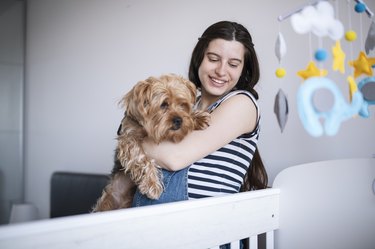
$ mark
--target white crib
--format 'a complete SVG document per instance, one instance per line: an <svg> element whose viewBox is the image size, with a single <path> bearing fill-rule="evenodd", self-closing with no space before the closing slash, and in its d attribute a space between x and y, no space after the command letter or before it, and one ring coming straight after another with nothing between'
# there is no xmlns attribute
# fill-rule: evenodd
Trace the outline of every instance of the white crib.
<svg viewBox="0 0 375 249"><path fill-rule="evenodd" d="M36 248L40 249L67 248L71 249L120 248L174 249L179 248L217 248L221 245L230 242L232 248L239 248L239 239L250 238L250 248L258 248L257 234L266 234L266 248L288 249L329 248L346 248L375 249L375 159L346 159L311 163L287 168L277 176L271 189L255 191L219 197L159 205L154 206L75 216L10 225L0 227L0 248Z"/></svg>

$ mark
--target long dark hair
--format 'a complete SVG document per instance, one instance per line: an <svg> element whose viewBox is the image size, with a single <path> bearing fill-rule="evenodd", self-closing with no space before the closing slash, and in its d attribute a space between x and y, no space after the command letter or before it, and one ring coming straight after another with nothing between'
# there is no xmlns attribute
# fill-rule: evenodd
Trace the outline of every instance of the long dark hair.
<svg viewBox="0 0 375 249"><path fill-rule="evenodd" d="M258 83L260 75L259 64L250 33L248 31L244 26L235 22L225 21L220 21L208 27L199 39L192 53L189 69L189 80L193 82L199 90L201 87L201 82L199 78L198 71L210 42L215 39L223 39L229 41L235 40L242 43L245 48L244 65L240 78L233 90L248 90L258 100L258 94L253 87ZM268 176L258 150L256 149L245 177L244 182L241 188L241 191L246 191L267 188L268 180Z"/></svg>

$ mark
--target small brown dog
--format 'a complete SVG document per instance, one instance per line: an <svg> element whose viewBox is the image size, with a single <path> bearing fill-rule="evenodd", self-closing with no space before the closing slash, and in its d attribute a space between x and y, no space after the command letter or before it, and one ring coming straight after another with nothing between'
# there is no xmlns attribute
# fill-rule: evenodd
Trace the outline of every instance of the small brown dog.
<svg viewBox="0 0 375 249"><path fill-rule="evenodd" d="M104 190L102 195L98 200L93 210L94 212L110 210L130 207L137 186L141 193L152 199L158 199L163 191L163 187L160 168L151 160L146 156L141 145L143 139L147 137L156 143L167 140L175 142L181 141L187 134L193 130L205 129L208 125L210 120L210 116L207 112L192 110L196 100L196 88L193 83L179 76L172 74L167 74L158 78L154 77L150 77L143 81L138 82L131 91L124 96L122 103L126 111L118 132L118 144L115 155L115 165L112 171L111 180Z"/></svg>

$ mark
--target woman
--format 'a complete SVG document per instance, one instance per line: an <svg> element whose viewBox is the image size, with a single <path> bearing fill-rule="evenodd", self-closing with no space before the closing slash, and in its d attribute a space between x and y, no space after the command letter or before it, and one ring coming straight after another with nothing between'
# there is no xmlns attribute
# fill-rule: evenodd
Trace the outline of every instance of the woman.
<svg viewBox="0 0 375 249"><path fill-rule="evenodd" d="M165 190L158 200L152 200L142 195L137 190L133 202L133 206L140 206L213 196L265 188L267 187L267 175L257 149L260 117L259 108L257 104L258 95L254 88L259 79L259 66L251 36L245 27L235 22L222 21L209 26L199 39L193 51L189 71L189 78L197 87L201 93L196 104L196 108L209 111L211 115L211 123L207 129L192 132L179 143L165 142L157 145L148 140L143 143L143 148L150 158L155 159L158 165L163 168L163 178Z"/></svg>

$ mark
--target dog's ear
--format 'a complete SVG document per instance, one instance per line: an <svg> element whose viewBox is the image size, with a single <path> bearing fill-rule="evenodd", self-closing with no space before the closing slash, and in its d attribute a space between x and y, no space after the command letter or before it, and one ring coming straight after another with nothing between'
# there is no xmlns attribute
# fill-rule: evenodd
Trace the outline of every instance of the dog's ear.
<svg viewBox="0 0 375 249"><path fill-rule="evenodd" d="M125 109L126 113L126 114L139 121L141 121L141 120L144 115L146 110L145 107L149 104L148 102L150 87L150 83L147 81L139 81L122 99L119 104Z"/></svg>
<svg viewBox="0 0 375 249"><path fill-rule="evenodd" d="M117 131L117 135L119 136L122 135L123 131L123 125L122 125L124 121L124 120L126 117L126 113L125 111L124 115L123 119L122 119Z"/></svg>
<svg viewBox="0 0 375 249"><path fill-rule="evenodd" d="M197 90L195 84L191 82L192 81L186 79L182 77L181 76L181 81L185 84L189 91L191 96L191 100L194 105L196 100Z"/></svg>
<svg viewBox="0 0 375 249"><path fill-rule="evenodd" d="M117 133L117 134L119 137L122 133L122 123L121 123L118 128Z"/></svg>

